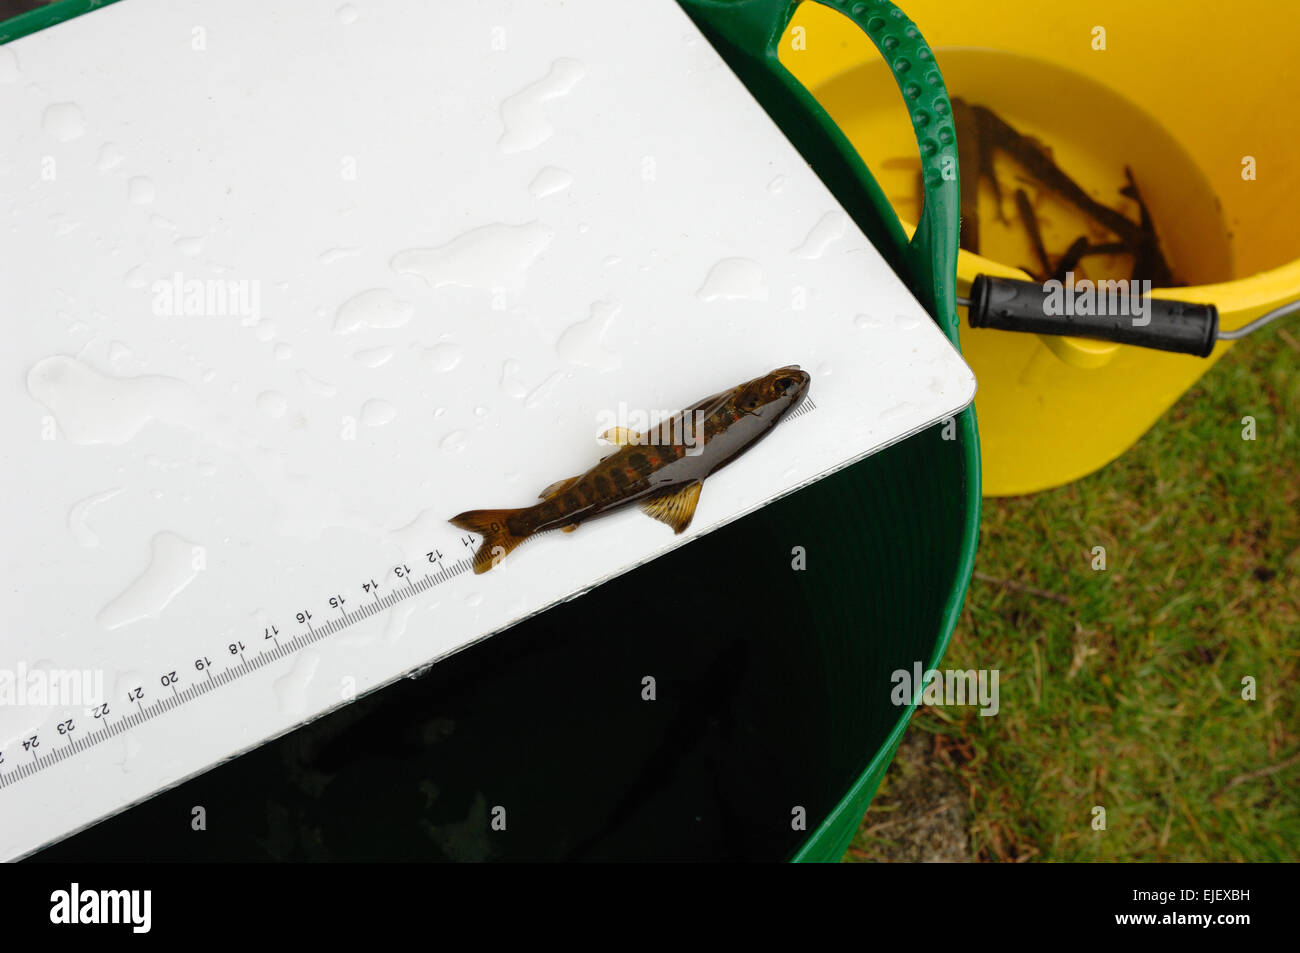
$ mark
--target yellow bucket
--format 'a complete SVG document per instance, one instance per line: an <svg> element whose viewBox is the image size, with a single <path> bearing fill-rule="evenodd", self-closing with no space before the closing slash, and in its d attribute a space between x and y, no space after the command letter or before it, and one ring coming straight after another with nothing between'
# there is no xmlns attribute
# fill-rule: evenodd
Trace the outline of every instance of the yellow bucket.
<svg viewBox="0 0 1300 953"><path fill-rule="evenodd" d="M951 95L994 109L1018 130L1047 144L1056 163L1096 199L1114 207L1130 167L1180 287L1153 289L1152 297L1216 305L1222 330L1233 330L1300 295L1300 98L1300 71L1295 64L1293 8L1283 2L1252 5L1248 16L1233 15L1219 2L1143 3L1103 0L1075 6L1016 0L997 4L954 4L947 0L906 0L905 11L931 43ZM962 326L962 350L980 382L976 403L982 450L984 492L992 496L1022 494L1066 483L1101 468L1131 446L1231 345L1221 340L1207 359L1082 338L1013 333ZM805 2L796 13L781 43L780 60L817 98L861 154L910 233L919 214L914 132L890 72L862 32L838 12ZM1030 279L1020 266L1034 255L1026 233L1016 242L995 228L1009 206L980 190L979 218L995 225L985 257L962 250L958 259L958 294L966 297L977 274ZM1070 222L1046 216L1042 228L1045 244L1069 244Z"/></svg>

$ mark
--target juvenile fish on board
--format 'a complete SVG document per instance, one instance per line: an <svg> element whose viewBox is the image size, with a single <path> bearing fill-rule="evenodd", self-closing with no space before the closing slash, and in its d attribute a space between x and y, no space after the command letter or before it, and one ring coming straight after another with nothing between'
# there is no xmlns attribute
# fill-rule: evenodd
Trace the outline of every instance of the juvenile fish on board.
<svg viewBox="0 0 1300 953"><path fill-rule="evenodd" d="M522 508L469 510L451 518L449 522L484 539L474 558L474 573L487 572L528 537L557 527L570 532L583 522L634 502L645 513L682 533L691 523L704 479L763 439L783 417L800 404L808 391L811 376L794 364L708 397L640 433L616 426L602 436L620 447L583 474L556 482L541 492L538 503Z"/></svg>

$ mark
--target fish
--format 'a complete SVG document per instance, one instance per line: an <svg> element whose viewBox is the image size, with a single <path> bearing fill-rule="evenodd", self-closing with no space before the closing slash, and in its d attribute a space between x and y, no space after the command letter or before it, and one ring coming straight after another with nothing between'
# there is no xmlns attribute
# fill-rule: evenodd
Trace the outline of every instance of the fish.
<svg viewBox="0 0 1300 953"><path fill-rule="evenodd" d="M797 365L789 365L705 398L640 433L624 427L613 427L600 436L618 448L582 474L555 482L540 492L539 502L525 507L470 510L449 518L450 523L483 539L472 561L475 574L487 573L527 538L557 528L569 533L586 521L632 505L681 534L690 526L706 478L757 444L806 397L812 378Z"/></svg>

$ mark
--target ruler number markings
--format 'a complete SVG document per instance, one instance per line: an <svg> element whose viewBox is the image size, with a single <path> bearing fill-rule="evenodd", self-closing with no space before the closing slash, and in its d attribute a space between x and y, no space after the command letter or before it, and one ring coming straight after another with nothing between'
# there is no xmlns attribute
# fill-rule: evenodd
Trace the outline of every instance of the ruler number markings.
<svg viewBox="0 0 1300 953"><path fill-rule="evenodd" d="M273 644L247 656L248 646L239 638L226 644L226 655L240 661L216 673L213 659L205 654L192 662L196 677L192 684L183 685L179 669L159 674L159 686L172 692L148 705L144 683L127 689L128 714L112 722L113 705L109 700L84 710L87 716L101 727L82 732L76 714L67 715L55 725L55 731L67 741L54 753L43 756L40 731L21 739L22 748L31 758L24 764L15 766L10 753L0 750L0 789L37 773L50 764L86 750L103 740L154 718L255 670L324 636L334 634L397 603L462 574L472 563L468 557L445 566L443 553L436 548L424 555L434 571L423 573L418 583L411 577L416 574L406 562L392 567L386 575L406 585L368 578L359 585L363 594L372 600L367 606L348 612L349 599L339 591L326 598L326 604L339 614L319 630L311 624L317 619L309 607L296 611L293 618L308 631L283 644L279 640L281 630L273 623L263 627L262 643L269 641ZM461 537L464 547L473 547L474 536Z"/></svg>

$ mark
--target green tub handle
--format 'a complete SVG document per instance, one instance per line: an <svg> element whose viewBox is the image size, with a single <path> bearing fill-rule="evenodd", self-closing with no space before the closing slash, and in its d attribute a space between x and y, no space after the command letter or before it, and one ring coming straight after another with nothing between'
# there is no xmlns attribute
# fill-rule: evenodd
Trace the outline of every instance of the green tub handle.
<svg viewBox="0 0 1300 953"><path fill-rule="evenodd" d="M866 33L890 67L911 118L921 158L925 205L915 234L909 243L895 214L864 162L828 113L778 59L779 43L801 0L677 0L720 54L831 190L833 194L939 324L954 345L959 345L955 295L960 200L958 160L951 105L934 55L915 25L890 0L806 0L841 12Z"/></svg>

